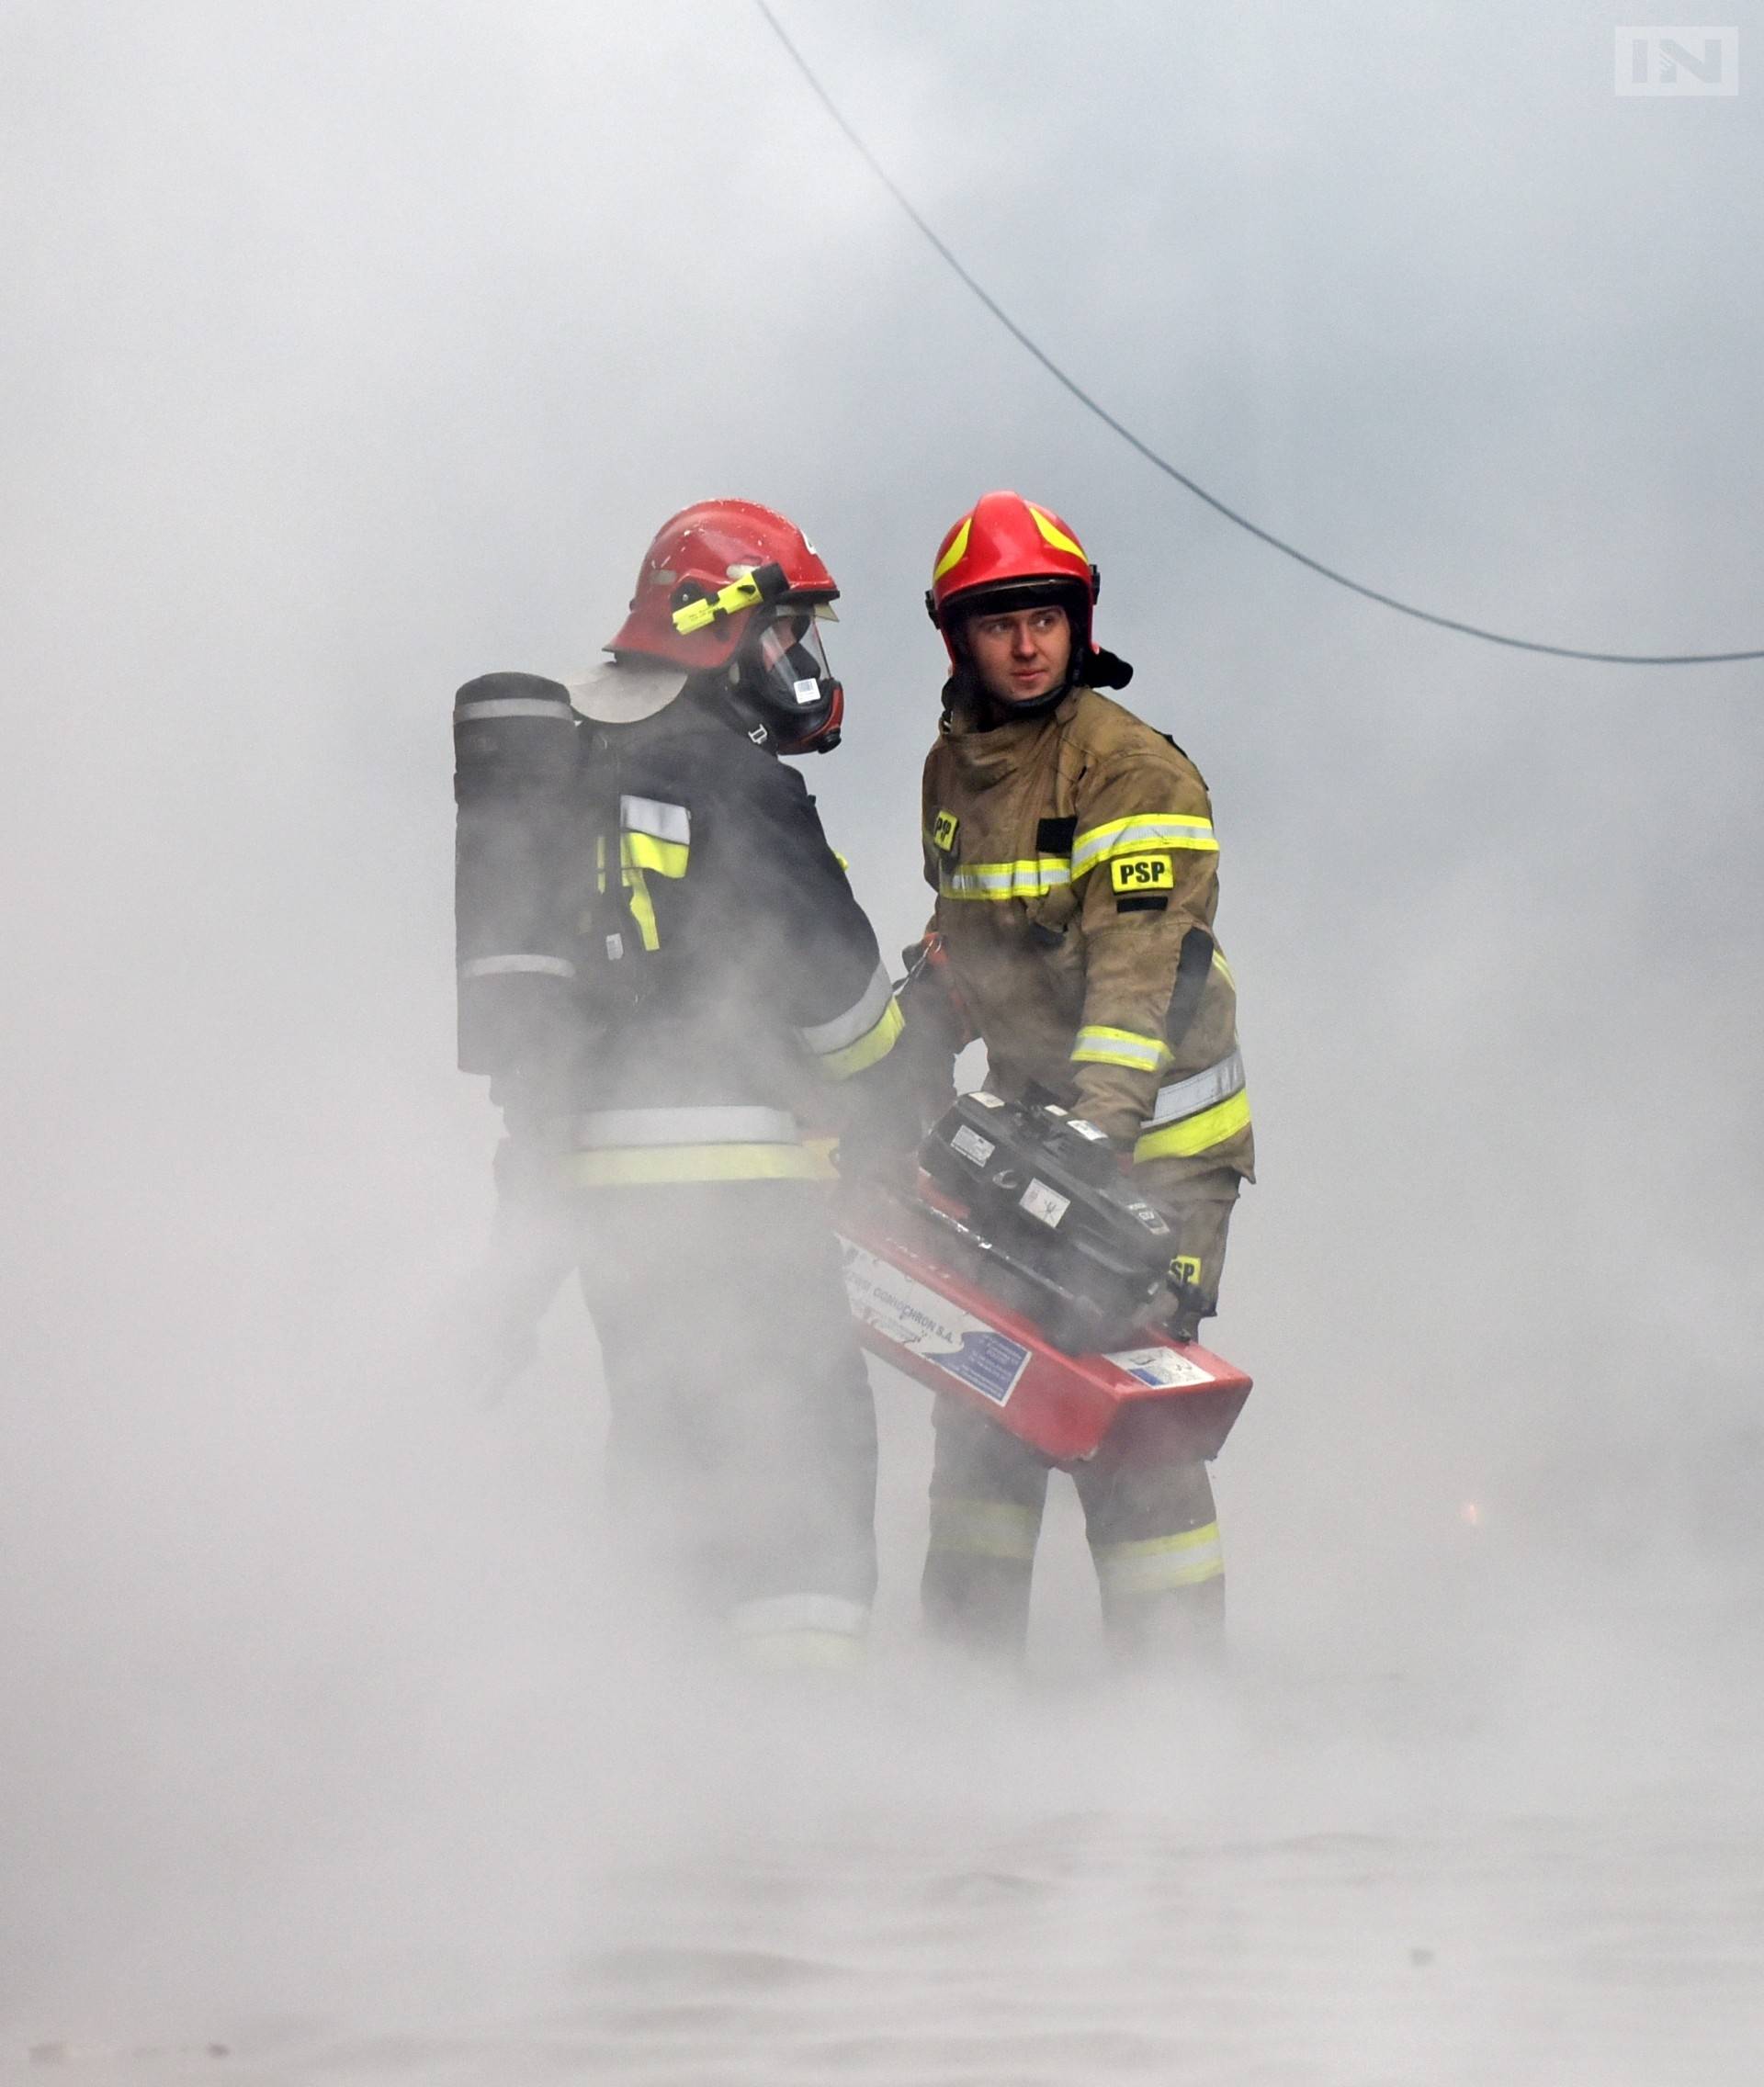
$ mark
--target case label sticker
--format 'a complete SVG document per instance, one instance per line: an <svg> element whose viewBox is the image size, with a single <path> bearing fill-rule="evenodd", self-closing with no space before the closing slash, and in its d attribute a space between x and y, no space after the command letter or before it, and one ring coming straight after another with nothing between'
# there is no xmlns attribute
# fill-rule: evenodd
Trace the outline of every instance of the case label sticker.
<svg viewBox="0 0 1764 2087"><path fill-rule="evenodd" d="M968 1125L961 1125L953 1134L950 1142L953 1149L977 1165L984 1168L996 1149L995 1144L982 1136Z"/></svg>
<svg viewBox="0 0 1764 2087"><path fill-rule="evenodd" d="M855 1242L842 1239L844 1281L854 1317L1001 1407L1007 1404L1031 1359L1031 1349L997 1331Z"/></svg>
<svg viewBox="0 0 1764 2087"><path fill-rule="evenodd" d="M1169 1347L1153 1347L1108 1353L1104 1359L1149 1389L1170 1389L1213 1382L1211 1373Z"/></svg>
<svg viewBox="0 0 1764 2087"><path fill-rule="evenodd" d="M1069 1206L1069 1200L1044 1182L1033 1179L1019 1200L1020 1205L1028 1214L1051 1228L1057 1228Z"/></svg>

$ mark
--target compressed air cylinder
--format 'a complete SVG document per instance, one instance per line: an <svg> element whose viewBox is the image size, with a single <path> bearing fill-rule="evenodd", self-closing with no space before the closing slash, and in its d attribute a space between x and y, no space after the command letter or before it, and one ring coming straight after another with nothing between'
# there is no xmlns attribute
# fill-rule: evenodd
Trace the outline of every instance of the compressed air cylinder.
<svg viewBox="0 0 1764 2087"><path fill-rule="evenodd" d="M454 706L457 822L456 909L459 1067L467 1072L548 1080L566 1063L576 1025L576 971L566 905L571 807L577 772L577 733L568 692L557 682L521 672L481 676L458 689Z"/></svg>

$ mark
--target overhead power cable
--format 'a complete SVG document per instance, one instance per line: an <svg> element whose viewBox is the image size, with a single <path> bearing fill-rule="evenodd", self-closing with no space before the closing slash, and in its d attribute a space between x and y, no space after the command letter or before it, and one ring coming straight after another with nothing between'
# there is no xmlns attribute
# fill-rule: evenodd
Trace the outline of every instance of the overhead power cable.
<svg viewBox="0 0 1764 2087"><path fill-rule="evenodd" d="M1404 615L1480 640L1524 651L1604 663L1644 666L1687 666L1764 659L1764 648L1735 651L1670 655L1645 655L1577 649L1519 637L1425 610L1351 578L1261 527L1185 474L1109 412L1049 355L978 281L922 216L836 104L781 25L766 0L754 0L757 8L816 98L913 225L965 287L1061 387L1153 467L1240 529L1323 578Z"/></svg>

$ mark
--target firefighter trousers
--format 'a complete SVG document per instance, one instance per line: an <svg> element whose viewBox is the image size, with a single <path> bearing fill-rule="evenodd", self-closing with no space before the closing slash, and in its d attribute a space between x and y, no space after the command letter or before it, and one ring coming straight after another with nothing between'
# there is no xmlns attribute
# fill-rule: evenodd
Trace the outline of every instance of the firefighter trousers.
<svg viewBox="0 0 1764 2087"><path fill-rule="evenodd" d="M741 1180L698 1184L647 1184L596 1190L585 1198L581 1285L602 1347L610 1411L609 1483L622 1542L650 1574L684 1586L693 1607L725 1610L746 1654L763 1665L846 1664L859 1654L876 1585L875 1510L876 1441L872 1392L854 1335L822 1188L797 1180Z"/></svg>
<svg viewBox="0 0 1764 2087"><path fill-rule="evenodd" d="M1173 1416L1152 1407L1131 1407L1119 1417L1095 1455L1072 1469L1098 1581L1105 1631L1114 1654L1128 1664L1216 1653L1224 1619L1223 1556L1213 1494L1205 1465L1185 1450ZM983 1413L947 1394L933 1409L936 1448L930 1490L930 1532L921 1594L928 1633L981 1656L1009 1662L1021 1660L1026 1641L1032 1578L1051 1465ZM1204 1181L1156 1199L1173 1228L1192 1281L1209 1299L1216 1299L1236 1182L1232 1176L1222 1182Z"/></svg>

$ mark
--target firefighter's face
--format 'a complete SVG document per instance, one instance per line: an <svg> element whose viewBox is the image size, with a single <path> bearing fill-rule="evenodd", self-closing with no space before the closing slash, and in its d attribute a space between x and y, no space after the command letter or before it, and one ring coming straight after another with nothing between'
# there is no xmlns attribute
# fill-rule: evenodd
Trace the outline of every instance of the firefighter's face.
<svg viewBox="0 0 1764 2087"><path fill-rule="evenodd" d="M967 621L965 636L977 677L989 696L1003 704L1034 702L1046 695L1064 681L1069 664L1072 643L1070 623L1063 606L1044 604L1010 612L976 615Z"/></svg>

